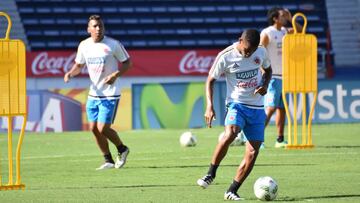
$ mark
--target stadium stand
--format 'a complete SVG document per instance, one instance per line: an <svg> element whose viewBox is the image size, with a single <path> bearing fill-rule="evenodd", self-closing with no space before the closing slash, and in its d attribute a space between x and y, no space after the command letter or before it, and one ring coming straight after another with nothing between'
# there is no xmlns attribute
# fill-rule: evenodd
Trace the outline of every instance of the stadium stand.
<svg viewBox="0 0 360 203"><path fill-rule="evenodd" d="M276 1L266 0L215 0L209 1L171 0L162 1L158 0L101 0L97 1L75 0L15 0L24 26L30 51L43 50L76 49L79 42L87 37L86 28L87 19L92 14L100 14L105 22L106 34L119 40L129 49L144 49L205 48L222 48L237 40L240 32L247 28L256 28L260 30L267 26L266 14L268 9L274 6L287 7L292 13L301 12L307 16L308 22L307 33L314 33L318 39L319 67L325 68L325 62L329 63L325 56L330 54L330 40L327 36L328 28L328 20L325 0L305 0L301 1L293 0L280 0Z"/></svg>
<svg viewBox="0 0 360 203"><path fill-rule="evenodd" d="M32 50L45 49L74 49L80 40L87 37L86 26L87 18L92 14L101 14L106 24L107 34L120 40L128 48L152 49L154 48L223 47L236 40L239 34L243 29L253 27L261 29L267 25L266 13L269 8L276 5L287 7L293 12L299 11L306 14L309 22L307 32L315 34L318 38L320 47L326 48L326 32L328 28L326 9L324 0L315 1L307 0L299 2L294 0L286 1L250 0L234 1L190 1L186 0L172 1L145 0L131 1L102 0L90 3L86 1L62 0L16 0L17 4Z"/></svg>

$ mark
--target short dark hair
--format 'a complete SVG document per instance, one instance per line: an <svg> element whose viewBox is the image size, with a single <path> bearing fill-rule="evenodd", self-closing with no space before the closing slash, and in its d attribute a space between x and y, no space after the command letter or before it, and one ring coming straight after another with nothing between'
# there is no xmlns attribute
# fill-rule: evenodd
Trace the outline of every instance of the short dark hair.
<svg viewBox="0 0 360 203"><path fill-rule="evenodd" d="M247 29L246 31L245 29L241 35L241 39L242 39L249 43L251 47L258 47L260 42L260 34L258 30L254 29Z"/></svg>
<svg viewBox="0 0 360 203"><path fill-rule="evenodd" d="M274 7L270 9L267 14L267 17L269 25L273 25L274 23L274 22L273 18L276 17L276 18L279 17L279 11L284 9L279 7L278 7Z"/></svg>
<svg viewBox="0 0 360 203"><path fill-rule="evenodd" d="M98 15L91 15L88 20L89 23L91 20L102 21L101 17Z"/></svg>

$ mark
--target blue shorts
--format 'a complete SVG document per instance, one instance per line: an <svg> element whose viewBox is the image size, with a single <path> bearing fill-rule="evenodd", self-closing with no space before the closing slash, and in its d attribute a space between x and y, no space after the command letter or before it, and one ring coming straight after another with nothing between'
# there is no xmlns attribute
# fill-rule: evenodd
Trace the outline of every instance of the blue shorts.
<svg viewBox="0 0 360 203"><path fill-rule="evenodd" d="M264 109L255 109L249 108L239 103L229 103L227 106L227 111L225 121L225 126L230 125L235 125L240 127L243 131L247 139L247 140L254 141L259 141L263 142L264 140L264 132L266 115Z"/></svg>
<svg viewBox="0 0 360 203"><path fill-rule="evenodd" d="M90 122L97 122L110 124L114 121L119 101L119 99L105 100L97 100L89 99L87 100L86 109L88 120Z"/></svg>
<svg viewBox="0 0 360 203"><path fill-rule="evenodd" d="M284 105L282 97L282 81L281 79L273 78L270 82L268 88L267 93L264 98L264 106L267 107L284 108Z"/></svg>

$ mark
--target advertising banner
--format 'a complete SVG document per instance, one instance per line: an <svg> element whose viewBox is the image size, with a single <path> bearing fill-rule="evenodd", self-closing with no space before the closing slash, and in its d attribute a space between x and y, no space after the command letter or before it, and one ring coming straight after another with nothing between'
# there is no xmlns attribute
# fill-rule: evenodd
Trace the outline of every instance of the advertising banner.
<svg viewBox="0 0 360 203"><path fill-rule="evenodd" d="M82 126L81 113L82 111L80 103L72 99L49 91L43 90L39 91L35 90L33 91L27 91L27 100L28 116L25 130L35 132L54 132L73 131L82 130ZM15 130L20 130L21 128L23 117L15 117L12 128ZM6 130L8 127L7 117L0 117L0 130Z"/></svg>
<svg viewBox="0 0 360 203"><path fill-rule="evenodd" d="M161 76L188 76L207 75L216 56L219 50L215 49L209 49L207 50L130 50L129 54L133 63L133 68L128 71L124 76L144 76L148 77ZM49 77L64 77L65 72L69 71L74 63L74 60L76 56L76 52L70 51L34 51L27 53L27 76L30 77L40 78ZM87 69L84 68L80 76L87 76Z"/></svg>
<svg viewBox="0 0 360 203"><path fill-rule="evenodd" d="M132 94L133 100L132 104L133 114L133 119L132 123L133 129L162 128L190 128L205 127L204 117L205 103L205 90L204 83L166 83L164 84L138 84L132 86ZM330 81L320 80L318 84L318 95L313 118L313 123L335 123L360 122L360 81ZM226 93L226 85L223 81L214 83L214 107L216 112L217 118L213 123L215 125L223 124L226 111L225 103ZM301 123L302 107L302 98L298 95L297 110L297 119L299 124ZM313 95L308 95L306 105L306 115L309 116L309 109L314 97ZM288 96L289 109L292 114L294 107L292 98Z"/></svg>

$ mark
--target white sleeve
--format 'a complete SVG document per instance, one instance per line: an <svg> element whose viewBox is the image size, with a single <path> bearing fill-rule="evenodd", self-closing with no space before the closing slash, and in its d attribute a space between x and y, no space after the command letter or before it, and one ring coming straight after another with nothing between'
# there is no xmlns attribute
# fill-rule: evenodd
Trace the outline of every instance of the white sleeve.
<svg viewBox="0 0 360 203"><path fill-rule="evenodd" d="M83 43L81 42L78 47L77 53L76 55L75 62L78 64L85 64L86 62L85 58L83 54Z"/></svg>
<svg viewBox="0 0 360 203"><path fill-rule="evenodd" d="M219 54L218 54L209 72L209 75L215 79L219 79L221 75L225 72L225 61L223 56Z"/></svg>
<svg viewBox="0 0 360 203"><path fill-rule="evenodd" d="M122 44L120 42L116 42L115 46L115 50L114 55L120 62L123 62L129 59L130 57L129 55Z"/></svg>
<svg viewBox="0 0 360 203"><path fill-rule="evenodd" d="M263 47L264 53L264 57L262 65L262 67L266 69L270 67L271 63L271 62L268 55L267 50L264 48Z"/></svg>

